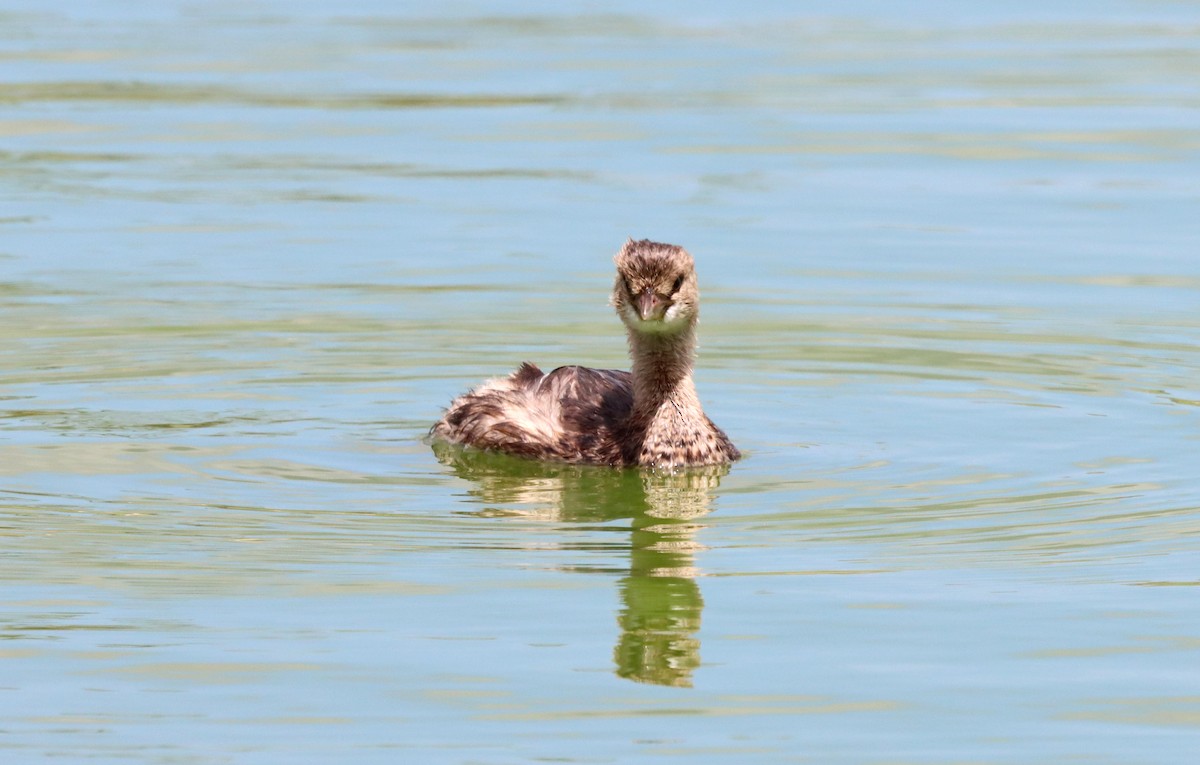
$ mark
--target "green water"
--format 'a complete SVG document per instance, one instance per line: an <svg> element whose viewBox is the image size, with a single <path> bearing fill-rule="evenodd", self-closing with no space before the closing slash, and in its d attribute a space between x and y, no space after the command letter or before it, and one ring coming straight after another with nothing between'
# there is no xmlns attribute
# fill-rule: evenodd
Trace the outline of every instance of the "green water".
<svg viewBox="0 0 1200 765"><path fill-rule="evenodd" d="M627 763L1193 763L1200 748L1200 222L1200 11L1194 3L817 5L460 3L418 9L389 3L101 3L55 6L19 1L0 12L0 761L7 763ZM606 303L613 254L627 235L681 243L696 255L703 294L698 386L708 412L747 456L729 469L671 476L537 464L427 444L424 433L455 393L521 363L624 366L623 331Z"/></svg>

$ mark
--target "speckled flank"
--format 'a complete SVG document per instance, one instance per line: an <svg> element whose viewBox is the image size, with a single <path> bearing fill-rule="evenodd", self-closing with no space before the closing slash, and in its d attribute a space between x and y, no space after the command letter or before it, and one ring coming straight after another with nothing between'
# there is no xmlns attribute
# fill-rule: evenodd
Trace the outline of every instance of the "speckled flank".
<svg viewBox="0 0 1200 765"><path fill-rule="evenodd" d="M611 302L627 328L633 365L632 373L575 366L561 367L547 374L528 362L508 377L492 380L454 400L445 415L431 430L432 435L454 442L533 458L569 462L668 468L728 463L741 457L737 449L702 410L692 378L699 294L692 256L675 245L630 240L616 256L617 274Z"/></svg>
<svg viewBox="0 0 1200 765"><path fill-rule="evenodd" d="M616 370L599 370L575 366L561 367L545 375L533 364L525 363L511 377L490 381L454 400L443 418L433 427L432 434L447 440L486 449L495 449L518 455L559 461L607 464L622 464L616 445L617 433L632 410L633 392L629 373Z"/></svg>

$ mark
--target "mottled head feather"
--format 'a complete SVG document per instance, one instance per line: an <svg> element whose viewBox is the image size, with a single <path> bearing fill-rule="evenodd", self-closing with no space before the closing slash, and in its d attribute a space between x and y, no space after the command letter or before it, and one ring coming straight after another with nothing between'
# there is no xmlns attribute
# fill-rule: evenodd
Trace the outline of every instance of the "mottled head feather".
<svg viewBox="0 0 1200 765"><path fill-rule="evenodd" d="M636 241L629 239L615 257L617 272L612 298L612 302L622 320L632 331L653 333L672 332L694 325L698 317L699 293L692 255L680 246L646 240Z"/></svg>
<svg viewBox="0 0 1200 765"><path fill-rule="evenodd" d="M619 273L627 278L642 281L658 281L666 278L668 285L677 273L694 270L694 262L692 256L681 246L644 240L637 241L629 239L614 258Z"/></svg>

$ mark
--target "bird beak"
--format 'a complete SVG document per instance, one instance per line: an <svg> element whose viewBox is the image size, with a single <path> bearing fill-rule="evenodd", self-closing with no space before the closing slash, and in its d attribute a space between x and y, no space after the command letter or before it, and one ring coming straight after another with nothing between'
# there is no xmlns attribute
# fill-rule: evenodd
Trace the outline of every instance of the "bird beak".
<svg viewBox="0 0 1200 765"><path fill-rule="evenodd" d="M637 296L636 305L640 318L644 321L654 318L658 318L659 309L663 302L655 292L651 289L647 288Z"/></svg>

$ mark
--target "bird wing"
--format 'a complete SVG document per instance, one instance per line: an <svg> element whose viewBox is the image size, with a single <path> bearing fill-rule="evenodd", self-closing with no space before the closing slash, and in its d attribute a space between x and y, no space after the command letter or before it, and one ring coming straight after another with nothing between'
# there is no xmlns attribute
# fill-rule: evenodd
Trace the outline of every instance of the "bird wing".
<svg viewBox="0 0 1200 765"><path fill-rule="evenodd" d="M533 364L525 363L509 377L491 381L455 400L441 421L434 426L433 433L451 440L487 449L496 449L518 455L572 462L613 462L618 459L615 430L630 414L633 398L631 375L624 371L571 366L560 367L545 375Z"/></svg>

